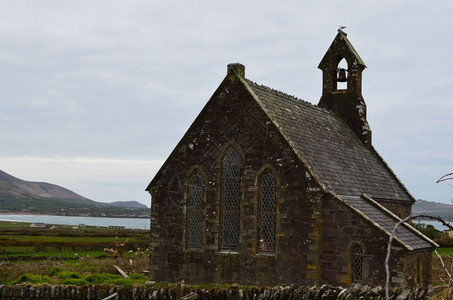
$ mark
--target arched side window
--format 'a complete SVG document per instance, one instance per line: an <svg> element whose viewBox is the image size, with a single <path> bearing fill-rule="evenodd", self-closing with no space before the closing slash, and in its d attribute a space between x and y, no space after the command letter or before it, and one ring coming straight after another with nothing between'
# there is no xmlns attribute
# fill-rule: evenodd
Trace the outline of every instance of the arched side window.
<svg viewBox="0 0 453 300"><path fill-rule="evenodd" d="M238 249L240 228L240 209L241 187L241 179L242 159L240 153L232 146L226 153L223 160L222 175L221 216L221 226L220 249L222 251L237 251Z"/></svg>
<svg viewBox="0 0 453 300"><path fill-rule="evenodd" d="M275 251L276 220L276 182L275 177L270 170L267 170L261 178L259 185L259 203L258 226L258 247L260 252L271 252Z"/></svg>
<svg viewBox="0 0 453 300"><path fill-rule="evenodd" d="M203 214L204 185L204 181L203 177L200 173L196 172L190 179L188 183L188 189L187 212L187 248L200 248L202 244Z"/></svg>
<svg viewBox="0 0 453 300"><path fill-rule="evenodd" d="M358 282L362 281L363 277L363 252L362 248L358 245L356 245L352 248L351 259L351 271L352 281L354 282Z"/></svg>

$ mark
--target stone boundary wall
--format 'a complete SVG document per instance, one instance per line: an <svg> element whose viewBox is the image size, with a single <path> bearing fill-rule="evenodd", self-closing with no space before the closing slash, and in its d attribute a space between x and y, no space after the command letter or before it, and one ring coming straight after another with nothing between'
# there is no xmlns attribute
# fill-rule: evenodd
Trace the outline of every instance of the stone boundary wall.
<svg viewBox="0 0 453 300"><path fill-rule="evenodd" d="M385 289L381 287L374 287L355 285L349 288L345 288L326 285L307 287L299 287L295 286L267 288L263 287L242 287L235 285L224 287L212 285L205 288L178 284L161 286L155 285L143 285L130 287L106 285L86 286L42 285L21 284L10 286L0 285L0 299L7 300L38 299L81 300L89 299L100 300L117 293L118 297L109 298L129 300L150 299L165 300L170 299L177 300L214 299L237 300L263 300L267 299L274 300L286 299L290 300L317 299L342 299L346 300L359 299L385 299ZM446 299L446 292L453 292L445 286L427 288L407 289L395 288L390 291L390 299L396 300L435 299Z"/></svg>

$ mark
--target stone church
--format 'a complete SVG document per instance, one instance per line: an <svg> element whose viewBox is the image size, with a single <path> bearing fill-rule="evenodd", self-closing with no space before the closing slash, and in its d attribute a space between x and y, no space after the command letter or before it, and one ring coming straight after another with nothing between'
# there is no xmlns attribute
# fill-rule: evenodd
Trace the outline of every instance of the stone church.
<svg viewBox="0 0 453 300"><path fill-rule="evenodd" d="M151 221L151 233L150 280L193 283L237 283L247 285L307 285L323 283L346 286L356 282L373 285L384 285L386 280L385 261L389 237L396 222L409 215L415 200L372 145L371 132L366 116L366 106L361 92L362 72L366 66L347 38L347 34L340 30L319 65L322 72L322 96L317 106L284 93L256 83L245 77L245 67L237 63L228 65L226 76L146 189L152 196ZM438 245L405 223L397 230L393 244L390 265L392 285L405 286L426 285L430 282L431 252ZM340 68L340 61L346 62L346 67Z"/></svg>

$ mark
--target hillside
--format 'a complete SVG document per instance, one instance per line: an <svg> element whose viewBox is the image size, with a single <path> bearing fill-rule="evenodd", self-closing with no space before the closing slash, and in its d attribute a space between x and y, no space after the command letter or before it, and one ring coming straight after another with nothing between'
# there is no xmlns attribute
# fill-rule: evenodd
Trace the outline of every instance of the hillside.
<svg viewBox="0 0 453 300"><path fill-rule="evenodd" d="M60 199L75 200L85 202L90 202L92 201L75 193L65 188L53 184L41 182L31 182L19 179L8 174L0 169L0 197L4 198L6 197L36 199Z"/></svg>
<svg viewBox="0 0 453 300"><path fill-rule="evenodd" d="M0 171L0 212L4 212L15 213L19 212L26 213L35 213L63 215L105 216L116 217L149 217L149 210L146 206L135 201L120 201L112 204L93 201L65 188L51 183L26 181L15 177L1 170Z"/></svg>
<svg viewBox="0 0 453 300"><path fill-rule="evenodd" d="M412 215L416 215L423 214L434 216L438 216L442 218L446 221L448 221L453 218L453 205L449 204L433 202L419 199L416 203L412 208Z"/></svg>
<svg viewBox="0 0 453 300"><path fill-rule="evenodd" d="M136 201L118 201L110 203L109 204L109 205L118 207L127 208L134 208L143 209L147 209L147 206Z"/></svg>

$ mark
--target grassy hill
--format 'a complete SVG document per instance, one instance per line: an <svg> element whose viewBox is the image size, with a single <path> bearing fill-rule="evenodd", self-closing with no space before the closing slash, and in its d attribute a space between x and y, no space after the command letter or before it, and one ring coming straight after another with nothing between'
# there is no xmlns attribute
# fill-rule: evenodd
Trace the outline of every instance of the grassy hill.
<svg viewBox="0 0 453 300"><path fill-rule="evenodd" d="M32 182L23 180L10 175L0 170L0 212L15 213L37 213L63 215L105 216L114 217L148 217L150 213L146 206L135 201L121 201L113 203L105 203L93 201L63 187L49 183L41 182Z"/></svg>
<svg viewBox="0 0 453 300"><path fill-rule="evenodd" d="M416 203L412 208L412 215L417 215L422 214L440 217L446 221L453 219L453 205L449 204L433 202L419 199Z"/></svg>

